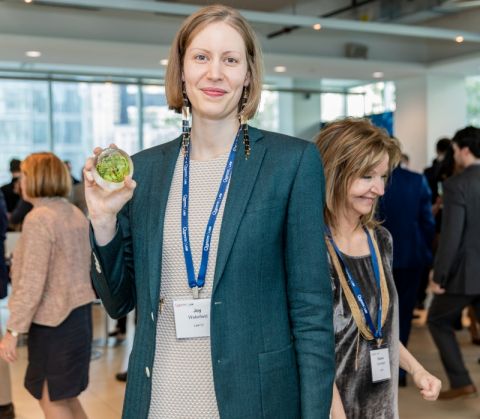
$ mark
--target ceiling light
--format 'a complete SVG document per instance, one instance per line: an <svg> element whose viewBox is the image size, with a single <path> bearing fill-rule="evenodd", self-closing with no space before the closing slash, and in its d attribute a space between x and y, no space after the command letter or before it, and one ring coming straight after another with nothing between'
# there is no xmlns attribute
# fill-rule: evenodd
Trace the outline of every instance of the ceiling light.
<svg viewBox="0 0 480 419"><path fill-rule="evenodd" d="M284 66L275 66L274 69L275 72L279 73L283 73L287 71L287 68Z"/></svg>
<svg viewBox="0 0 480 419"><path fill-rule="evenodd" d="M383 78L384 74L384 73L380 71L375 71L377 72L373 72L372 75L375 78Z"/></svg>
<svg viewBox="0 0 480 419"><path fill-rule="evenodd" d="M32 3L33 0L24 0L24 2L28 4Z"/></svg>
<svg viewBox="0 0 480 419"><path fill-rule="evenodd" d="M464 37L462 36L457 36L455 39L456 42L458 43L462 43L464 41Z"/></svg>
<svg viewBox="0 0 480 419"><path fill-rule="evenodd" d="M42 55L40 51L38 51L30 50L32 51L28 51L24 54L28 57L33 58L37 58L41 56Z"/></svg>
<svg viewBox="0 0 480 419"><path fill-rule="evenodd" d="M321 30L321 25L322 24L318 23L313 25L313 29L318 31Z"/></svg>
<svg viewBox="0 0 480 419"><path fill-rule="evenodd" d="M161 59L159 62L161 65L166 66L168 65L168 59Z"/></svg>

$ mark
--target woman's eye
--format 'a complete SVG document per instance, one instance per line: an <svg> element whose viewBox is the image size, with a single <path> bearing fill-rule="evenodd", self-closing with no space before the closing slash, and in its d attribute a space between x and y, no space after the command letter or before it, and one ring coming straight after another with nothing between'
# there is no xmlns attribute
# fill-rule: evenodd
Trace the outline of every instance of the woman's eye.
<svg viewBox="0 0 480 419"><path fill-rule="evenodd" d="M363 179L369 180L372 179L372 176L370 175L366 175L362 176L362 180Z"/></svg>
<svg viewBox="0 0 480 419"><path fill-rule="evenodd" d="M196 59L194 60L201 61L206 61L207 59L207 57L205 55L201 54L197 54L194 58Z"/></svg>
<svg viewBox="0 0 480 419"><path fill-rule="evenodd" d="M230 64L234 64L238 63L238 60L235 58L231 57L227 57L226 60L227 63Z"/></svg>

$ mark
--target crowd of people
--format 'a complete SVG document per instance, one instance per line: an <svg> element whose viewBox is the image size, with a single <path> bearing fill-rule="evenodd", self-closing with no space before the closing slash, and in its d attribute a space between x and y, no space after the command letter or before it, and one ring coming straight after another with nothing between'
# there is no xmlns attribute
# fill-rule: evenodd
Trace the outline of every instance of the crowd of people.
<svg viewBox="0 0 480 419"><path fill-rule="evenodd" d="M202 8L184 21L173 42L164 81L169 107L183 116L182 134L173 141L133 155L135 173L119 191L106 191L94 181L94 156L85 163L82 186L90 224L82 211L70 203L72 180L66 165L51 153L34 153L11 167L14 180L6 190L7 205L0 199L1 241L8 226L7 215L23 201L30 205L12 261L7 332L0 341L0 418L14 418L7 363L15 362L18 334L28 333L28 365L24 386L38 400L46 418L87 418L77 396L88 386L88 367L92 337L91 304L97 293L109 315L119 320L135 309L137 318L123 410L125 419L150 418L276 418L398 418L398 385L406 385L407 372L425 400L447 399L476 394L454 335L455 323L468 305L480 316L480 284L475 276L480 269L480 129L469 126L439 144L441 154L425 177L408 170L398 142L366 119L347 118L330 123L319 132L313 143L251 127L248 123L259 106L262 84L262 59L260 46L252 27L236 10L217 5ZM430 287L435 295L427 322L449 379L451 389L441 392L441 381L427 371L407 349L413 312L432 268ZM0 298L6 297L7 270L0 264ZM9 202L9 191L22 191L16 203ZM126 331L120 322L117 335Z"/></svg>

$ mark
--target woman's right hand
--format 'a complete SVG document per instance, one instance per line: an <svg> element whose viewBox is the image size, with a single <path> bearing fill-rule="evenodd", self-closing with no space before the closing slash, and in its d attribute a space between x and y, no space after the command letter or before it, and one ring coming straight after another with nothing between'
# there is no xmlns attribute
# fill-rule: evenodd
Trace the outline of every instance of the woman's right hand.
<svg viewBox="0 0 480 419"><path fill-rule="evenodd" d="M105 190L98 185L93 178L94 162L94 158L102 152L102 148L98 147L94 149L94 156L87 159L83 170L85 186L85 197L90 219L95 233L95 237L99 245L103 245L109 242L114 236L116 223L116 217L118 213L127 202L132 198L136 183L129 175L125 179L125 186L119 190L113 191L109 191ZM110 148L117 148L114 144L110 144Z"/></svg>

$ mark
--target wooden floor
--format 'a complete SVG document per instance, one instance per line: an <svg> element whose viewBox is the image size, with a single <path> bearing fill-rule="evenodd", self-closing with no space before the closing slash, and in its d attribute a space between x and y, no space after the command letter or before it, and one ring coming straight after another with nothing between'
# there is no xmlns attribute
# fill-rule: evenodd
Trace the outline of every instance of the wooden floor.
<svg viewBox="0 0 480 419"><path fill-rule="evenodd" d="M90 385L81 397L81 401L90 419L117 419L121 417L121 412L125 385L115 380L114 375L124 367L127 354L129 350L128 343L131 339L131 335L125 343L118 346L96 346L94 350L98 358L91 362L90 379ZM399 390L400 418L423 419L467 419L480 418L480 399L476 398L445 402L424 402L421 397L410 381L407 387ZM19 359L11 369L13 384L13 397L18 419L41 419L43 416L36 400L31 397L23 387L23 379L25 372L27 355L25 347L20 347L19 352ZM443 380L444 386L449 387L440 363L436 349L424 324L424 312L422 318L415 323L412 333L410 348L416 357L433 373ZM468 334L465 330L458 334L467 366L470 371L473 380L480 386L480 365L476 362L480 355L480 347L470 344ZM94 307L95 337L99 339L104 338L105 320L101 307ZM6 310L0 308L1 320L5 321ZM129 325L132 331L132 323L131 318ZM161 418L165 419L178 419L176 418ZM114 343L111 339L110 344Z"/></svg>

